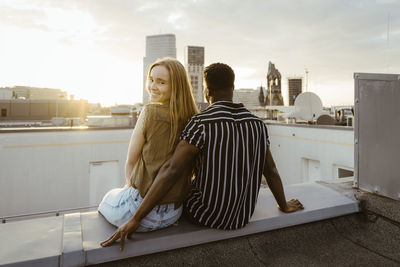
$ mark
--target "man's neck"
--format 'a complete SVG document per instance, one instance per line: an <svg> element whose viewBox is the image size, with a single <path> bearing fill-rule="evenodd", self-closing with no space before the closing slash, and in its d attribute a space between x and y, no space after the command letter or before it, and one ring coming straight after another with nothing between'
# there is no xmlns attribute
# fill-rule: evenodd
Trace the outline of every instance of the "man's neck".
<svg viewBox="0 0 400 267"><path fill-rule="evenodd" d="M222 101L233 102L232 99L232 97L210 97L209 102L211 104L216 103L214 102Z"/></svg>

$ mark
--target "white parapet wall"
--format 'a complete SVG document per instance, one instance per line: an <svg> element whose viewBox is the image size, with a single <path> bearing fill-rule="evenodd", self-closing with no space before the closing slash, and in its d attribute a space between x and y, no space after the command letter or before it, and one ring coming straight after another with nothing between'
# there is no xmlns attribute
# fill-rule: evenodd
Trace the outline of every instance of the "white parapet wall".
<svg viewBox="0 0 400 267"><path fill-rule="evenodd" d="M55 128L51 130L20 130L16 131L4 129L0 131L0 160L1 164L0 173L0 218L15 215L70 209L98 205L107 190L124 185L124 169L129 140L132 129L65 129ZM354 160L353 129L346 127L308 126L272 123L267 124L270 137L271 150L284 184L293 184L318 180L331 180L339 177L339 172L353 171Z"/></svg>
<svg viewBox="0 0 400 267"><path fill-rule="evenodd" d="M1 164L0 173L0 218L7 216L67 209L98 205L105 192L111 188L123 186L125 180L124 175L124 169L128 145L132 129L96 130L80 129L82 130L70 130L4 131L0 132L0 160Z"/></svg>
<svg viewBox="0 0 400 267"><path fill-rule="evenodd" d="M322 180L332 180L340 177L353 176L354 166L354 132L352 127L334 126L303 125L293 124L267 123L267 126L270 138L271 151L284 184L292 184Z"/></svg>

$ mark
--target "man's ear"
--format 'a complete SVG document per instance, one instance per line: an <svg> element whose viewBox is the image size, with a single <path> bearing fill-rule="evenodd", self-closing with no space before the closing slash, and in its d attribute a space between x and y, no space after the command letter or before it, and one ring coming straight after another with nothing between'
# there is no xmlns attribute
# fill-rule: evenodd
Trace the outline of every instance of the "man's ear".
<svg viewBox="0 0 400 267"><path fill-rule="evenodd" d="M212 93L207 86L204 86L204 92L205 96L212 96Z"/></svg>
<svg viewBox="0 0 400 267"><path fill-rule="evenodd" d="M210 105L210 99L211 95L210 95L211 93L208 88L209 87L205 87L204 90L204 96L208 104L209 103Z"/></svg>

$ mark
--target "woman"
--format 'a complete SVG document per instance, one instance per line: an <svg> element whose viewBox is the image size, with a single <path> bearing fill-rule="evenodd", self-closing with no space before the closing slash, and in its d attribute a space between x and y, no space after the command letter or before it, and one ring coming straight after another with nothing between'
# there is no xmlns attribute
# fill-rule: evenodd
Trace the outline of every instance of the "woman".
<svg viewBox="0 0 400 267"><path fill-rule="evenodd" d="M186 71L179 61L169 58L165 58L155 62L149 69L147 87L150 96L151 104L145 105L140 114L131 138L127 158L125 172L126 182L125 187L111 190L104 197L97 210L112 224L118 227L128 221L133 215L152 184L161 166L172 156L180 134L186 123L197 111ZM142 232L150 231L166 227L174 223L180 216L182 212L182 203L190 185L190 176L180 179L176 184L153 210L141 222L141 226L135 231Z"/></svg>

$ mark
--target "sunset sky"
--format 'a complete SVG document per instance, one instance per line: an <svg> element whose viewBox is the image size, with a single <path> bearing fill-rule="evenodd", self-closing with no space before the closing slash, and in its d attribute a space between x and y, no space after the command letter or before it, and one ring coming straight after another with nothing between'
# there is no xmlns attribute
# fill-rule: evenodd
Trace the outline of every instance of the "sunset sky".
<svg viewBox="0 0 400 267"><path fill-rule="evenodd" d="M400 0L352 1L348 0L304 1L275 0L245 1L238 0L144 1L122 0L0 0L0 87L19 85L58 88L90 102L100 102L104 105L131 104L142 100L142 64L145 53L145 35L172 33L176 35L177 45L177 58L183 63L184 47L188 45L205 46L205 63L223 62L232 66L236 73L236 88L255 88L261 84L265 85L268 61L272 61L283 75L283 95L287 104L287 76L303 76L306 68L309 72L309 90L318 94L321 98L324 106L353 104L354 90L353 72L400 73Z"/></svg>

